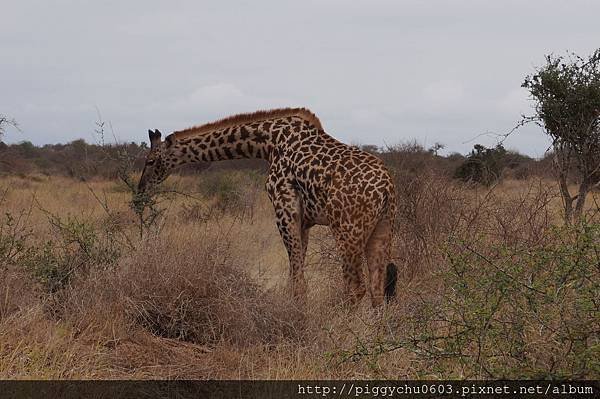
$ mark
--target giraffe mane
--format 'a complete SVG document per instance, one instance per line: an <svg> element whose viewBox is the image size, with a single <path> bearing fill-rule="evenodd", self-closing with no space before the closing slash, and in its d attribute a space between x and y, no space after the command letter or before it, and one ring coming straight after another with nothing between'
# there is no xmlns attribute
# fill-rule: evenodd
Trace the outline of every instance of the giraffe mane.
<svg viewBox="0 0 600 399"><path fill-rule="evenodd" d="M308 121L320 130L323 129L320 121L316 115L306 108L282 108L280 109L261 110L250 113L243 113L234 115L215 121L200 125L195 126L174 132L167 137L169 139L179 139L206 132L241 124L277 118L292 116L298 116Z"/></svg>

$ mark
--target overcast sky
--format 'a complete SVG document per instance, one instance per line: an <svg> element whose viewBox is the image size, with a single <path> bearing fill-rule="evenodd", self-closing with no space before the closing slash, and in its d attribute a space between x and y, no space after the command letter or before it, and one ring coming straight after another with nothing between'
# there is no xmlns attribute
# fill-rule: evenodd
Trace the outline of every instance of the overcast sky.
<svg viewBox="0 0 600 399"><path fill-rule="evenodd" d="M486 132L503 133L511 129L523 113L531 113L531 104L520 85L524 77L544 62L544 54L570 50L586 55L600 45L600 2L579 0L561 1L400 1L350 0L292 1L126 1L2 0L0 11L0 113L16 118L23 132L7 131L6 142L29 140L37 144L66 142L80 137L93 142L97 108L120 141L147 141L147 128L157 128L166 133L233 114L274 107L307 106L321 118L326 131L345 142L384 145L414 139L427 147L438 141L447 145L447 151L467 152L477 141L490 146L496 139L490 136L473 138ZM505 145L535 156L542 156L549 143L539 128L530 127L513 134Z"/></svg>

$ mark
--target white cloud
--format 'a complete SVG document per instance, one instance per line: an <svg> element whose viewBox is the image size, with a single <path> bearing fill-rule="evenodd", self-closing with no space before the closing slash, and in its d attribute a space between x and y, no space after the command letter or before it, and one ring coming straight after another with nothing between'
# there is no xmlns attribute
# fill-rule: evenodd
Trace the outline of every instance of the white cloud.
<svg viewBox="0 0 600 399"><path fill-rule="evenodd" d="M364 126L376 126L381 124L385 122L385 117L380 110L371 108L363 108L352 111L350 118L352 122Z"/></svg>
<svg viewBox="0 0 600 399"><path fill-rule="evenodd" d="M464 86L461 82L453 80L442 80L440 81L435 81L428 84L423 88L423 99L425 102L443 106L454 105L465 99L465 90Z"/></svg>
<svg viewBox="0 0 600 399"><path fill-rule="evenodd" d="M190 93L186 100L190 105L195 106L225 106L238 104L248 97L238 87L231 83L215 83L215 84L204 86L197 89Z"/></svg>
<svg viewBox="0 0 600 399"><path fill-rule="evenodd" d="M527 89L523 88L516 88L507 92L504 97L501 98L498 103L498 109L503 112L507 113L511 113L517 115L524 114L528 114L532 113L532 104L528 97L528 93Z"/></svg>

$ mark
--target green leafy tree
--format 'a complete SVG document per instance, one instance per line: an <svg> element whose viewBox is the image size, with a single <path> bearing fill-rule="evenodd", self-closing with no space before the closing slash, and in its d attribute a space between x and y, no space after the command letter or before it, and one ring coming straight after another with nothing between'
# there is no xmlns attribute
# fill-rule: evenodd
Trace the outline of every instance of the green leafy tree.
<svg viewBox="0 0 600 399"><path fill-rule="evenodd" d="M583 58L575 54L564 56L546 55L546 64L524 79L522 87L527 88L535 104L535 116L526 117L524 121L534 121L544 128L545 132L552 140L554 150L557 175L564 206L564 216L567 223L581 219L587 194L598 183L598 173L600 169L600 131L599 127L600 105L600 48L587 58ZM574 170L579 187L576 194L571 194L567 184Z"/></svg>

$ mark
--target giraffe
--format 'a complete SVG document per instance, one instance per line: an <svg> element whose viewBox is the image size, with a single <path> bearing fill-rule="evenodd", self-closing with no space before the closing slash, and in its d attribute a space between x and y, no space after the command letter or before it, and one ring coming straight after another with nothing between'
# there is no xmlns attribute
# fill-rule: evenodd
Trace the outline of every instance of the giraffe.
<svg viewBox="0 0 600 399"><path fill-rule="evenodd" d="M372 154L341 142L326 133L316 115L304 108L283 108L236 115L214 122L174 132L161 141L161 132L149 130L150 148L138 187L138 193L151 193L174 169L188 163L217 161L244 158L258 158L268 161L268 173L265 185L268 196L274 208L276 223L288 254L290 286L293 296L301 301L305 300L307 287L304 275L304 264L310 228L315 225L329 225L343 259L342 271L346 296L350 303L357 304L366 293L362 264L363 256L367 262L368 287L373 308L394 297L397 272L396 266L389 262L396 204L395 190L391 176L381 160Z"/></svg>

